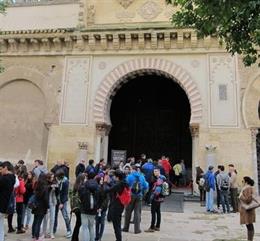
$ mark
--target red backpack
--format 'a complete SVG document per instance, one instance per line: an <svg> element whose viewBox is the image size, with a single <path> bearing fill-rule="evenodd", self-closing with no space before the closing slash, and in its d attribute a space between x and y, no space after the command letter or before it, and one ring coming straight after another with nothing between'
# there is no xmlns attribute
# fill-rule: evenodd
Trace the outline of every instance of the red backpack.
<svg viewBox="0 0 260 241"><path fill-rule="evenodd" d="M120 201L122 205L126 206L130 204L131 200L131 191L129 187L124 187L123 192L119 195L118 193L117 197Z"/></svg>

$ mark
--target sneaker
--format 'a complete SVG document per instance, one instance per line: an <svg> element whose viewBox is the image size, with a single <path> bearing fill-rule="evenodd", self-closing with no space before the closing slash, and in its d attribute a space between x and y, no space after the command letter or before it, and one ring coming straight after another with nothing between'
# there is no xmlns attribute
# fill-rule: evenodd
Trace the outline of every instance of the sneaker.
<svg viewBox="0 0 260 241"><path fill-rule="evenodd" d="M156 231L160 231L160 228L156 227L153 229Z"/></svg>
<svg viewBox="0 0 260 241"><path fill-rule="evenodd" d="M51 237L51 235L49 234L47 234L45 235L44 236L45 239L50 239Z"/></svg>
<svg viewBox="0 0 260 241"><path fill-rule="evenodd" d="M135 234L139 234L143 232L140 230L137 231L135 231Z"/></svg>
<svg viewBox="0 0 260 241"><path fill-rule="evenodd" d="M17 230L16 234L22 234L26 232L25 230Z"/></svg>
<svg viewBox="0 0 260 241"><path fill-rule="evenodd" d="M51 238L51 239L55 239L55 237L52 233Z"/></svg>
<svg viewBox="0 0 260 241"><path fill-rule="evenodd" d="M151 228L148 229L144 231L150 233L152 232L155 232L155 230Z"/></svg>
<svg viewBox="0 0 260 241"><path fill-rule="evenodd" d="M68 231L66 235L66 238L71 238L72 236L72 232L70 231Z"/></svg>
<svg viewBox="0 0 260 241"><path fill-rule="evenodd" d="M15 229L12 228L8 230L8 233L12 233L15 232Z"/></svg>

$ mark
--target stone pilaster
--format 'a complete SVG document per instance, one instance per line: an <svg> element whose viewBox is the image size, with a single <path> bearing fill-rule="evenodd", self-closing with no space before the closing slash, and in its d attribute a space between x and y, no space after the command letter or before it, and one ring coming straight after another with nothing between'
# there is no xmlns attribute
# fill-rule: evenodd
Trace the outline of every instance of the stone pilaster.
<svg viewBox="0 0 260 241"><path fill-rule="evenodd" d="M251 142L252 154L253 170L253 178L255 182L255 186L256 192L257 193L259 194L258 177L258 173L257 156L257 151L256 140L259 129L255 127L251 127L253 128L250 128L251 134Z"/></svg>

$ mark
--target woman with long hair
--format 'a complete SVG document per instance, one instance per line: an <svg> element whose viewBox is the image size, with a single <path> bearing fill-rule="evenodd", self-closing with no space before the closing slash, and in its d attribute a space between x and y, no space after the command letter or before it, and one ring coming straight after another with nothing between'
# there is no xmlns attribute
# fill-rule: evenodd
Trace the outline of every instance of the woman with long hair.
<svg viewBox="0 0 260 241"><path fill-rule="evenodd" d="M35 206L32 210L33 215L34 213L34 218L32 228L32 236L35 241L39 241L40 234L40 230L43 219L46 214L49 207L49 194L48 185L47 181L46 174L41 174L39 177L37 182L35 186L35 193L34 191L35 199Z"/></svg>
<svg viewBox="0 0 260 241"><path fill-rule="evenodd" d="M71 200L73 203L71 206L71 211L75 213L76 217L76 221L73 232L72 236L71 241L79 241L79 232L81 225L81 214L80 209L79 196L78 192L80 188L84 183L86 179L86 175L82 173L77 176L77 177L73 188Z"/></svg>
<svg viewBox="0 0 260 241"><path fill-rule="evenodd" d="M243 204L249 204L253 201L254 197L254 187L253 189L254 184L254 180L247 176L245 176L242 181L243 185L243 187L239 196L239 199L241 203L240 208L240 224L245 224L247 228L247 231L248 241L253 241L254 235L254 227L253 222L254 224L256 220L256 216L255 209L246 210L243 206Z"/></svg>

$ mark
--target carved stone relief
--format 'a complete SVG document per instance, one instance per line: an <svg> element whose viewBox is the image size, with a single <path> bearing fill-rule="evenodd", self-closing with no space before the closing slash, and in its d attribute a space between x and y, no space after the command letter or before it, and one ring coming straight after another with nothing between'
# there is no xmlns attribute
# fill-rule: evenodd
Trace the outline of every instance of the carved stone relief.
<svg viewBox="0 0 260 241"><path fill-rule="evenodd" d="M90 5L87 10L87 21L88 25L91 25L95 23L95 14L96 12L95 7L94 5Z"/></svg>
<svg viewBox="0 0 260 241"><path fill-rule="evenodd" d="M118 1L120 4L122 6L126 9L127 8L135 1L133 0L118 0Z"/></svg>
<svg viewBox="0 0 260 241"><path fill-rule="evenodd" d="M157 17L162 11L162 9L159 4L153 1L147 1L142 5L138 11L138 14L143 18L147 20L151 20Z"/></svg>
<svg viewBox="0 0 260 241"><path fill-rule="evenodd" d="M136 15L135 12L130 12L126 10L121 11L116 13L116 18L120 20L120 22L131 22L132 20L135 16Z"/></svg>

